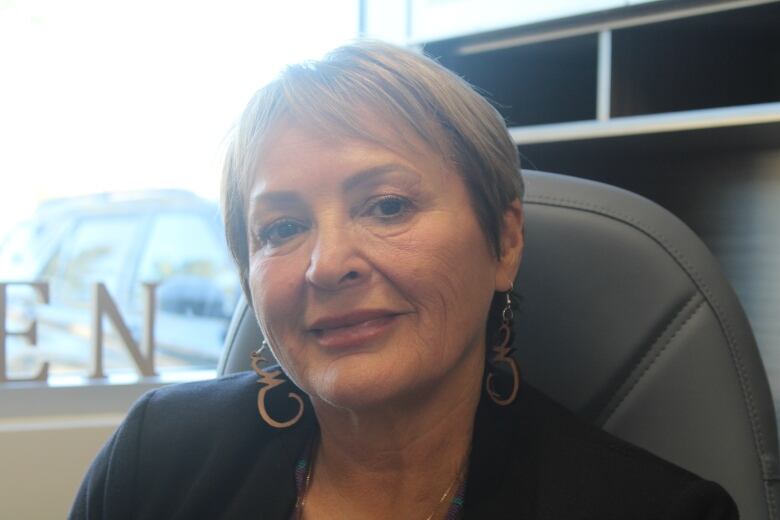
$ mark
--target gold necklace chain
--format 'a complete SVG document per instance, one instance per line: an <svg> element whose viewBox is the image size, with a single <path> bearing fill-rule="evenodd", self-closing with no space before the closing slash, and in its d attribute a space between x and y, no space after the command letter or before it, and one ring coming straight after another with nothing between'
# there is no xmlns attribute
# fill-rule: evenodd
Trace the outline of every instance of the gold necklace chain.
<svg viewBox="0 0 780 520"><path fill-rule="evenodd" d="M456 484L460 482L463 476L466 464L464 463L455 478L450 484L436 505L434 509L428 516L425 520L431 520L437 511L445 501L452 491Z"/></svg>
<svg viewBox="0 0 780 520"><path fill-rule="evenodd" d="M304 507L307 495L309 490L314 462L316 455L316 450L313 450L310 461L308 465L307 472L301 494L296 500L294 520L302 520ZM460 482L464 475L469 457L469 452L465 458L458 473L448 486L431 513L427 516L425 520L432 520L434 515L449 496L456 484Z"/></svg>

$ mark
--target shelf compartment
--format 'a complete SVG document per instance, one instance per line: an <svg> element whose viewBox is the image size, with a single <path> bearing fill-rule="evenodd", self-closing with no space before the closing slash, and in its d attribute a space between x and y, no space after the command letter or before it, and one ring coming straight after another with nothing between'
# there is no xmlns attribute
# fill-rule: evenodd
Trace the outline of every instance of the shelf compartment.
<svg viewBox="0 0 780 520"><path fill-rule="evenodd" d="M581 36L514 47L483 54L463 55L446 54L439 59L442 64L460 75L477 87L493 101L510 126L522 126L592 119L596 117L596 86L598 37L595 33ZM436 55L436 48L426 49Z"/></svg>
<svg viewBox="0 0 780 520"><path fill-rule="evenodd" d="M780 34L777 23L780 18L780 2L616 30L612 34L612 81L611 112L613 116L627 116L775 102L780 100Z"/></svg>

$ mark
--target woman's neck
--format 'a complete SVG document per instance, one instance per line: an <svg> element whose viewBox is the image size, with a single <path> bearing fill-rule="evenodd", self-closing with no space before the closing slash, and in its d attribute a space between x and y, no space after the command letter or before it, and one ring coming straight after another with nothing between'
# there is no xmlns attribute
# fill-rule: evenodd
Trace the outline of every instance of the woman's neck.
<svg viewBox="0 0 780 520"><path fill-rule="evenodd" d="M404 518L425 520L436 508L435 519L446 514L448 504L439 504L441 498L467 463L475 415L480 396L483 362L480 357L457 368L463 371L410 398L362 411L338 409L314 400L321 431L320 444L313 462L313 473L304 513L306 518Z"/></svg>

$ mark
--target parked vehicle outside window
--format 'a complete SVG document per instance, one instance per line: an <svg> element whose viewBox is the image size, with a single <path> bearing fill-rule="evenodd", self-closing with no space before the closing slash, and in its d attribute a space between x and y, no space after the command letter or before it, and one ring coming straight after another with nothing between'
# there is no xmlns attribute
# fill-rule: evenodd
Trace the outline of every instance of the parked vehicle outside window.
<svg viewBox="0 0 780 520"><path fill-rule="evenodd" d="M143 324L143 283L156 283L155 329L156 365L159 371L214 368L218 360L231 315L240 291L237 275L227 252L216 204L177 189L122 194L105 194L53 201L43 205L32 219L13 229L0 247L0 281L43 281L49 284L49 304L38 303L33 289L25 286L8 286L7 330L22 330L34 319L38 324L38 341L34 349L18 336L6 339L8 374L11 378L31 377L43 362L48 360L50 376L88 373L91 353L90 309L94 283L105 283L135 341L140 341ZM105 343L105 368L108 373L133 372L133 364L109 320L104 317Z"/></svg>

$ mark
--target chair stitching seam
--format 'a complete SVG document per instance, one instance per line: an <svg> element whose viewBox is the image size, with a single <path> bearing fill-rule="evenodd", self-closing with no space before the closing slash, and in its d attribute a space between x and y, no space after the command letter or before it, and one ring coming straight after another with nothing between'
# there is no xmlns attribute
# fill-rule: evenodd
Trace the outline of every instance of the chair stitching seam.
<svg viewBox="0 0 780 520"><path fill-rule="evenodd" d="M621 407L624 402L632 393L648 372L655 364L686 325L694 318L706 303L703 299L691 312L689 316L684 320L666 342L655 354L650 362L642 371L634 381L614 408L607 420ZM640 362L644 360L648 356L645 356Z"/></svg>
<svg viewBox="0 0 780 520"><path fill-rule="evenodd" d="M558 204L586 210L621 220L631 224L658 242L684 267L686 271L701 289L707 299L713 307L726 337L730 353L734 362L754 435L757 451L757 455L764 479L767 479L767 471L762 455L766 450L763 430L756 417L756 411L752 388L746 376L744 362L736 344L729 321L722 311L722 307L706 282L702 280L694 267L690 264L682 253L670 244L665 236L649 226L629 216L601 206L581 202L576 200L542 195L526 197L525 203L552 204ZM771 508L770 515L776 518L776 510L774 504L774 493L771 489L767 500Z"/></svg>
<svg viewBox="0 0 780 520"><path fill-rule="evenodd" d="M704 300L692 309L688 310L689 305L697 298L698 293L694 293L684 304L680 309L668 322L661 332L658 333L650 344L650 348L645 353L634 365L628 377L630 378L632 373L655 351L654 347L670 329L677 318L681 316L687 309L691 314L688 319L695 314L704 302ZM620 401L609 409L605 410L603 415L604 419L601 422L602 425L608 421L625 399L635 385L632 385L626 392ZM670 340L675 336L672 333ZM682 327L685 322L679 326ZM658 350L656 357L660 352ZM640 378L643 376L640 374Z"/></svg>
<svg viewBox="0 0 780 520"><path fill-rule="evenodd" d="M745 397L748 401L748 407L751 412L751 423L754 423L754 405L752 390L744 380L744 366L739 353L734 351L735 347L733 337L728 321L722 314L721 308L706 282L701 280L695 268L690 264L682 253L670 244L665 236L656 230L629 216L601 206L585 203L571 199L547 196L537 196L537 200L570 205L623 220L633 225L656 240L680 262L697 284L703 288L705 295L713 304L717 311L719 321L726 330L726 335L729 345L729 349L736 364L741 386L746 394ZM760 425L755 424L757 432L761 437L759 444L763 453L764 443Z"/></svg>

